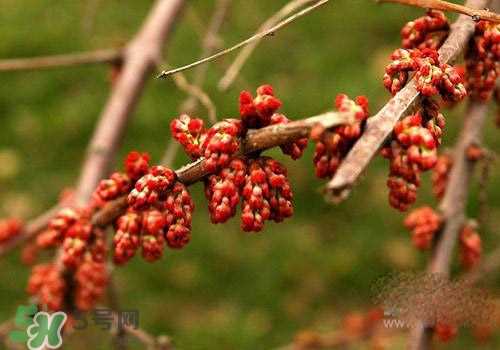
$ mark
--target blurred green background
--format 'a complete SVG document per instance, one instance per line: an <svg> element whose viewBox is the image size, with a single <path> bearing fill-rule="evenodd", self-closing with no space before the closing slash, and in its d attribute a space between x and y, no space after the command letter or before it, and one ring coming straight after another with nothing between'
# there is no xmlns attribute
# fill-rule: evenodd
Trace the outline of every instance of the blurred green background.
<svg viewBox="0 0 500 350"><path fill-rule="evenodd" d="M268 152L287 165L295 196L295 216L281 224L269 223L261 234L245 234L239 228L238 217L223 226L209 225L201 183L192 187L197 209L194 218L192 242L182 251L168 250L162 260L151 265L138 258L114 272L121 307L140 310L140 326L153 333L171 335L180 349L267 349L289 343L297 332L304 329L327 331L336 329L342 316L352 310L366 310L372 306L372 285L381 277L395 271L423 269L428 255L414 250L402 223L403 215L388 206L385 183L389 165L381 158L374 161L348 200L337 207L325 203L320 192L324 183L313 176L311 144L305 156L294 163L275 151ZM399 30L404 23L422 14L422 10L392 4L378 5L372 0L332 0L329 4L263 41L245 66L236 84L225 93L218 92L217 83L235 55L230 55L209 65L207 82L203 86L216 104L219 117L237 116L237 97L241 89L254 90L261 83L271 83L283 103L282 111L292 119L307 117L330 109L337 93L369 96L371 112L375 113L389 98L380 81L390 52L399 46ZM14 215L29 218L52 206L63 188L74 186L88 140L109 93L109 66L76 67L42 71L0 73L0 217ZM0 58L27 57L117 47L124 44L138 29L153 1L121 0L80 1L32 0L0 0ZM150 152L154 160L159 160L169 139L168 122L178 114L178 107L185 97L170 80L156 80L151 77L126 135L117 165L126 153L134 149ZM200 55L200 38L210 18L214 4L212 0L189 0L166 51L167 61L174 66L190 63ZM247 37L287 1L234 1L220 34L224 46L229 46ZM26 301L25 286L30 268L21 265L18 251L0 260L0 321L13 317L17 305ZM500 213L500 167L494 166L488 188L488 215L481 230L486 252L496 246ZM66 349L109 349L109 335L91 328L85 338L78 334L67 338ZM449 127L444 138L445 147L453 144L463 111L462 106L446 113ZM487 145L496 151L500 144L492 113L486 129ZM448 348L459 349L476 348L465 329ZM431 194L428 173L416 203L436 204ZM476 182L471 193L470 216L478 212ZM176 167L186 163L189 159L179 152ZM487 283L494 287L500 280L492 276ZM200 108L199 117L207 114Z"/></svg>

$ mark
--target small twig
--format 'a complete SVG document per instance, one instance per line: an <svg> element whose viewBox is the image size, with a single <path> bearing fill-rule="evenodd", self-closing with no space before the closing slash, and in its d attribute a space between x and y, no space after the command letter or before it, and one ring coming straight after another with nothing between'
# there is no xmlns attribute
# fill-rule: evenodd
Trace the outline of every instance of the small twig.
<svg viewBox="0 0 500 350"><path fill-rule="evenodd" d="M479 102L471 102L468 107L463 127L456 146L455 146L453 158L453 166L450 173L446 189L445 194L440 204L440 210L443 216L444 224L440 237L434 248L432 257L428 265L428 273L437 274L448 276L450 272L450 267L453 253L459 233L465 223L466 217L465 212L470 180L474 166L474 162L467 160L466 152L469 146L475 144L480 144L482 130L487 114L487 105ZM420 322L417 327L412 329L410 340L410 348L413 350L423 350L428 349L431 341L432 331L427 325Z"/></svg>
<svg viewBox="0 0 500 350"><path fill-rule="evenodd" d="M496 23L500 23L500 15L487 9L482 10L478 10L470 7L464 6L441 0L375 0L381 3L387 2L396 3L429 9L433 9L443 11L454 12L466 15L471 17L475 20L485 20L490 21Z"/></svg>
<svg viewBox="0 0 500 350"><path fill-rule="evenodd" d="M161 164L164 164L165 166L172 167L173 164L175 160L175 158L180 147L179 143L173 138L171 137L168 142L164 153L161 159Z"/></svg>
<svg viewBox="0 0 500 350"><path fill-rule="evenodd" d="M164 71L157 76L157 78L165 78L173 74L189 69L193 68L197 66L216 59L228 54L245 46L264 37L268 36L275 33L282 28L323 5L324 5L330 0L321 0L314 4L304 9L291 16L280 22L271 28L263 32L258 33L243 41L229 48L223 50L215 54L205 58L192 63L172 70Z"/></svg>
<svg viewBox="0 0 500 350"><path fill-rule="evenodd" d="M111 273L110 272L109 279L107 288L108 298L108 303L111 309L116 311L120 311L120 304L117 291L116 289L115 282ZM113 348L116 350L127 350L127 342L125 328L116 326L116 331L113 337ZM118 325L118 322L115 323Z"/></svg>
<svg viewBox="0 0 500 350"><path fill-rule="evenodd" d="M105 49L88 52L58 55L42 57L24 58L19 58L0 60L0 71L8 71L31 70L45 69L88 64L113 63L117 63L122 60L123 52L121 49Z"/></svg>
<svg viewBox="0 0 500 350"><path fill-rule="evenodd" d="M243 66L257 46L262 38L258 39L249 44L240 51L233 62L218 83L219 90L226 91L238 75ZM256 34L263 32L272 27L291 14L306 5L317 2L319 0L292 0L286 4L277 12L267 19L257 30Z"/></svg>
<svg viewBox="0 0 500 350"><path fill-rule="evenodd" d="M208 114L208 118L212 124L217 122L216 109L215 105L207 94L197 85L189 83L186 77L183 73L179 73L175 75L174 74L173 78L175 85L182 91L186 92L190 98L194 97L198 101L207 109ZM193 105L191 108L195 107Z"/></svg>
<svg viewBox="0 0 500 350"><path fill-rule="evenodd" d="M326 187L328 193L337 197L346 198L351 188L369 164L393 129L398 120L407 114L410 109L415 105L420 95L416 88L415 81L412 80L397 94L374 116L368 119L367 126L362 136L356 143L341 164L335 175ZM449 36L439 51L440 62L445 63L452 62L464 49L474 31L475 26L473 21L467 16L461 15L453 25ZM473 8L483 8L491 1L487 0L467 0L467 6Z"/></svg>

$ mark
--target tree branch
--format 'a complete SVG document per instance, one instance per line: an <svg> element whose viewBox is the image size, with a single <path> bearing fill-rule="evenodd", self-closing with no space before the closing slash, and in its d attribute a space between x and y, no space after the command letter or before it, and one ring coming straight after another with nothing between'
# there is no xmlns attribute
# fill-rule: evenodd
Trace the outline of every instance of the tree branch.
<svg viewBox="0 0 500 350"><path fill-rule="evenodd" d="M161 52L164 43L168 38L178 13L184 4L184 0L157 0L139 32L127 46L124 51L124 64L119 78L103 111L98 125L90 143L77 188L76 195L77 204L85 203L88 199L100 180L107 174L131 115L134 110L147 78L156 64L161 58Z"/></svg>
<svg viewBox="0 0 500 350"><path fill-rule="evenodd" d="M479 20L480 19L490 21L496 23L500 23L500 15L487 9L481 9L479 10L465 6L460 5L445 1L439 0L375 0L378 2L383 3L385 2L396 3L429 9L439 10L443 11L454 12L470 16L475 20Z"/></svg>
<svg viewBox="0 0 500 350"><path fill-rule="evenodd" d="M251 43L267 36L271 35L275 33L282 28L323 5L324 5L330 0L318 0L318 2L313 5L306 8L300 11L280 22L274 26L262 32L258 33L243 41L229 48L223 50L215 54L187 65L174 69L166 71L161 72L158 76L158 78L165 78L171 75L185 70L190 69L202 64L212 61L241 48Z"/></svg>
<svg viewBox="0 0 500 350"><path fill-rule="evenodd" d="M260 129L249 131L246 137L242 140L242 144L240 154L243 155L270 148L305 137L308 137L313 127L317 125L321 125L325 128L330 128L334 126L353 122L352 118L349 114L334 112L328 112L320 115L300 120L293 121L286 124L274 125ZM105 205L103 209L94 214L91 222L95 225L103 227L107 226L111 223L127 209L127 199L125 195ZM204 157L200 159L184 166L176 171L178 180L186 185L190 185L195 183L210 173L205 170L204 161Z"/></svg>
<svg viewBox="0 0 500 350"><path fill-rule="evenodd" d="M433 251L433 255L428 266L428 272L434 274L449 275L452 255L460 231L465 223L466 217L466 205L469 188L469 183L474 167L474 162L469 161L466 156L467 148L471 145L480 143L482 130L487 114L487 104L479 102L471 102L468 107L463 127L456 146L455 146L453 158L453 166L450 173L445 194L440 204L440 211L442 212L444 224L440 237ZM410 348L414 350L424 350L429 348L432 334L432 329L421 322L418 326L412 329L410 341Z"/></svg>
<svg viewBox="0 0 500 350"><path fill-rule="evenodd" d="M218 83L219 89L223 91L227 90L239 73L243 66L257 46L262 38L252 42L242 49L237 56ZM286 4L277 12L267 19L258 29L256 33L263 32L272 27L297 10L306 5L317 2L319 0L292 0Z"/></svg>
<svg viewBox="0 0 500 350"><path fill-rule="evenodd" d="M368 119L367 126L361 138L358 140L342 163L334 176L326 187L327 193L341 199L345 198L356 181L378 151L386 139L391 133L398 120L407 114L417 101L420 95L416 88L415 81L412 80L398 93L374 116ZM440 62L446 63L454 60L464 49L474 31L474 22L469 16L461 15L453 25L449 36L443 45L439 50ZM466 5L472 8L483 8L491 1L487 0L467 0Z"/></svg>
<svg viewBox="0 0 500 350"><path fill-rule="evenodd" d="M86 64L115 63L121 62L123 53L121 49L104 49L95 51L69 54L55 55L51 56L28 58L19 58L0 60L0 71L9 71L30 70L47 69Z"/></svg>

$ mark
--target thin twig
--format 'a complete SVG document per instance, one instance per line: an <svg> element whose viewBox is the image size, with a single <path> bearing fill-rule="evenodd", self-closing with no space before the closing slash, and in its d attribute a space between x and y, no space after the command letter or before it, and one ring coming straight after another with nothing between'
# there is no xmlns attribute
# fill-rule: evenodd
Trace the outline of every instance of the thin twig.
<svg viewBox="0 0 500 350"><path fill-rule="evenodd" d="M452 256L458 235L464 224L466 219L465 209L469 190L469 184L475 162L472 162L467 159L466 152L469 146L475 144L480 144L483 125L487 115L487 104L479 102L471 102L468 107L463 127L457 143L454 150L453 161L453 166L450 173L446 189L445 194L440 204L440 210L443 216L444 224L440 237L434 248L432 257L427 268L429 273L449 276ZM412 329L410 340L410 348L414 350L425 350L429 348L432 334L432 329L421 322L418 326Z"/></svg>
<svg viewBox="0 0 500 350"><path fill-rule="evenodd" d="M112 274L110 272L107 289L108 297L108 303L111 309L116 311L120 311L120 304L118 294L116 288L115 281ZM119 327L116 321L117 326L116 331L113 337L113 348L116 350L125 350L128 348L127 343L126 332L124 327Z"/></svg>
<svg viewBox="0 0 500 350"><path fill-rule="evenodd" d="M415 105L420 95L416 88L415 81L413 79L398 93L374 116L368 119L366 130L353 147L339 167L336 173L332 179L327 185L327 193L341 199L346 198L351 188L369 164L393 129L398 120L407 114L410 109ZM440 62L446 63L451 62L463 51L474 31L475 25L469 16L461 15L453 25L449 36L443 45L439 50ZM484 8L489 2L489 0L467 0L467 6L473 8Z"/></svg>
<svg viewBox="0 0 500 350"><path fill-rule="evenodd" d="M314 4L304 9L291 16L280 22L276 25L263 32L258 33L243 41L229 48L223 50L215 54L210 56L187 65L160 73L157 78L165 78L173 74L189 69L193 68L197 66L216 59L221 57L232 52L241 48L253 42L270 35L275 33L282 28L298 19L325 4L330 0L321 0Z"/></svg>
<svg viewBox="0 0 500 350"><path fill-rule="evenodd" d="M219 89L223 91L228 89L238 75L243 66L262 39L256 40L249 44L240 51L233 62L226 71L224 75L220 80L218 84ZM286 4L277 12L267 19L257 30L256 34L263 32L272 27L291 14L306 5L317 2L319 0L292 0Z"/></svg>
<svg viewBox="0 0 500 350"><path fill-rule="evenodd" d="M464 6L441 0L375 0L381 3L387 2L396 3L418 7L428 9L433 9L443 11L454 12L466 15L471 17L475 20L485 20L490 21L496 23L500 23L500 15L494 12L487 9L476 9L466 6Z"/></svg>
<svg viewBox="0 0 500 350"><path fill-rule="evenodd" d="M118 63L122 60L123 52L121 49L104 49L95 51L69 54L55 55L51 56L27 58L19 58L0 60L0 71L36 70L88 64Z"/></svg>

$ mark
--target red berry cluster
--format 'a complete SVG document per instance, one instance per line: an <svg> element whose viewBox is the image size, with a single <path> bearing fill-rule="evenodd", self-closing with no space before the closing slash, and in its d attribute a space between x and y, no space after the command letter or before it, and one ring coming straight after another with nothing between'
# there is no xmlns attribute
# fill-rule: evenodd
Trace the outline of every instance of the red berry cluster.
<svg viewBox="0 0 500 350"><path fill-rule="evenodd" d="M347 154L353 145L360 137L363 131L366 120L369 116L367 98L363 96L358 96L355 101L351 100L346 94L339 94L336 98L335 105L339 112L348 113L352 114L355 121L351 124L338 126L327 130L313 130L311 136L316 142L315 152L313 160L315 167L315 173L318 178L328 178L333 176L338 168L342 160Z"/></svg>
<svg viewBox="0 0 500 350"><path fill-rule="evenodd" d="M434 237L441 227L442 223L442 219L440 215L434 211L431 207L426 206L413 210L406 218L404 222L405 227L411 231L413 244L419 249L424 250L430 248L432 242Z"/></svg>
<svg viewBox="0 0 500 350"><path fill-rule="evenodd" d="M206 131L201 120L183 115L170 123L175 139L179 141L189 155L194 158L205 157L205 170L211 174L205 180L205 195L209 202L208 206L212 223L223 223L235 215L238 203L242 200L241 226L244 231L261 231L266 220L281 221L293 213L291 201L292 195L285 168L279 162L267 157L261 157L258 152L241 159L235 155L239 149L241 137L245 136L248 130L289 122L288 118L277 112L282 103L274 94L273 88L268 84L258 87L256 98L248 91L241 92L239 102L240 120L227 119L217 123ZM280 146L283 152L295 159L300 157L307 145L307 137Z"/></svg>
<svg viewBox="0 0 500 350"><path fill-rule="evenodd" d="M393 52L390 57L392 61L386 68L383 80L385 87L394 95L404 87L408 81L410 74L415 73L414 78L415 78L417 90L424 96L429 97L439 94L446 101L459 101L463 99L467 93L463 82L463 78L454 67L444 63L439 64L439 57L438 52L434 49L425 48L423 49L398 49Z"/></svg>
<svg viewBox="0 0 500 350"><path fill-rule="evenodd" d="M392 140L390 144L382 149L381 155L390 160L390 171L387 183L389 190L389 202L394 208L404 211L416 200L417 189L420 185L420 173L428 170L434 167L437 162L437 148L441 142L441 138L445 124L445 120L443 116L439 111L439 107L436 102L430 99L423 99L420 110L416 113L404 118L395 125Z"/></svg>
<svg viewBox="0 0 500 350"><path fill-rule="evenodd" d="M459 237L460 247L460 254L462 265L466 268L471 268L475 266L479 263L481 257L482 249L482 245L481 238L477 232L477 228L475 223L468 223L463 227Z"/></svg>
<svg viewBox="0 0 500 350"><path fill-rule="evenodd" d="M476 100L487 101L491 98L495 89L496 80L500 73L500 25L483 20L476 23L475 33L469 45L468 51L466 53L466 75L467 87L470 92L471 97Z"/></svg>
<svg viewBox="0 0 500 350"><path fill-rule="evenodd" d="M401 30L402 43L402 47L406 49L412 49L416 48L421 49L428 48L437 50L442 44L448 35L449 29L449 24L444 12L430 9L425 15L407 23Z"/></svg>
<svg viewBox="0 0 500 350"><path fill-rule="evenodd" d="M63 309L64 305L64 296L67 289L67 285L58 268L55 264L41 264L33 267L28 283L27 292L37 296L41 305L46 305L49 310L54 311Z"/></svg>
<svg viewBox="0 0 500 350"><path fill-rule="evenodd" d="M19 219L9 218L11 219L6 219L0 220L0 245L8 241L20 233L22 229L22 223Z"/></svg>
<svg viewBox="0 0 500 350"><path fill-rule="evenodd" d="M443 154L438 157L437 161L432 173L432 190L437 199L442 199L445 193L449 175L453 162L452 157L447 154Z"/></svg>

